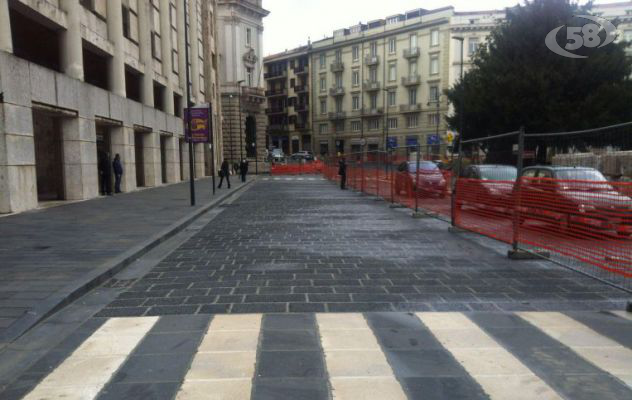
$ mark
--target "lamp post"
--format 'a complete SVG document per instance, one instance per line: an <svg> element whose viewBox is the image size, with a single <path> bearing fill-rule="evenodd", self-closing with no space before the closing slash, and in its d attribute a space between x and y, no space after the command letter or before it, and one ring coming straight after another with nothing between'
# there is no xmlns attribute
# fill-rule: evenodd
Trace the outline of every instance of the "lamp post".
<svg viewBox="0 0 632 400"><path fill-rule="evenodd" d="M230 142L230 157L231 169L234 162L233 143L232 124L232 115L229 119ZM233 94L229 95L229 101L232 108L232 102Z"/></svg>
<svg viewBox="0 0 632 400"><path fill-rule="evenodd" d="M464 65L464 42L465 38L463 37L456 36L452 38L460 42L461 42L460 53L460 78L461 84L463 83ZM464 125L463 121L464 107L464 95L465 89L462 85L461 92L460 101L461 111L459 114L459 131L460 139L463 138L463 131Z"/></svg>
<svg viewBox="0 0 632 400"><path fill-rule="evenodd" d="M239 111L239 128L240 150L240 161L244 160L243 151L244 148L243 143L242 137L243 133L242 128L242 111L241 102L242 92L241 85L244 81L245 80L241 80L237 82L239 90L239 95L238 93L239 99L238 103Z"/></svg>
<svg viewBox="0 0 632 400"><path fill-rule="evenodd" d="M187 107L187 111L185 114L187 131L189 135L189 160L190 182L190 200L191 206L195 206L196 201L195 196L194 167L194 149L191 131L191 124L190 111L193 106L193 102L191 100L190 86L189 55L189 18L188 1L185 0L184 4L185 10L184 9L185 17L185 48L186 70L186 87Z"/></svg>

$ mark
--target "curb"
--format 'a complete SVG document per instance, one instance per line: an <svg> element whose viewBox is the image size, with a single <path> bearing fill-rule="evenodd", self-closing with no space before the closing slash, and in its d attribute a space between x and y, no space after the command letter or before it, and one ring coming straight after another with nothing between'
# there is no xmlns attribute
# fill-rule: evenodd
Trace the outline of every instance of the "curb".
<svg viewBox="0 0 632 400"><path fill-rule="evenodd" d="M14 322L0 337L0 349L5 347L26 333L42 321L79 298L88 292L106 281L143 255L183 230L201 215L218 206L228 198L244 190L257 180L256 176L235 190L220 195L203 206L147 239L96 268L88 274L71 282Z"/></svg>

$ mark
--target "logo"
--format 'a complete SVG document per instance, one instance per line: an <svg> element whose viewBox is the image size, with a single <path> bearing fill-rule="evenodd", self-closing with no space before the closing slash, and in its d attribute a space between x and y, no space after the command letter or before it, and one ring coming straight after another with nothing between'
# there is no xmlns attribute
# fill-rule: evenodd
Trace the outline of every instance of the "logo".
<svg viewBox="0 0 632 400"><path fill-rule="evenodd" d="M589 56L572 53L582 48L600 48L612 43L615 39L616 27L610 21L600 17L588 15L577 15L576 18L580 18L592 21L592 23L587 23L582 26L573 26L563 25L554 29L547 34L545 41L546 46L553 52L561 56L569 58L586 58ZM557 37L559 32L566 27L566 43L562 49ZM605 31L605 39L600 36L601 30Z"/></svg>

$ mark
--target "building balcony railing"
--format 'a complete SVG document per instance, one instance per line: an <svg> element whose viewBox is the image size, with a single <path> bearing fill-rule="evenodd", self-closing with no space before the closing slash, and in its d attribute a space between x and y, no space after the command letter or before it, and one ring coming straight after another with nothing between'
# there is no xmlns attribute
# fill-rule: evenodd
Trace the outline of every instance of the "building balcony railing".
<svg viewBox="0 0 632 400"><path fill-rule="evenodd" d="M310 71L308 71L308 66L304 65L302 66L298 66L294 68L294 73L297 75L302 74L306 74Z"/></svg>
<svg viewBox="0 0 632 400"><path fill-rule="evenodd" d="M265 95L266 97L285 96L287 95L287 89L283 88L284 89L267 90L265 91Z"/></svg>
<svg viewBox="0 0 632 400"><path fill-rule="evenodd" d="M272 79L283 78L287 77L287 71L285 70L280 71L268 72L264 74L264 79Z"/></svg>
<svg viewBox="0 0 632 400"><path fill-rule="evenodd" d="M330 94L330 96L341 96L345 94L345 88L343 87L332 87L329 92Z"/></svg>
<svg viewBox="0 0 632 400"><path fill-rule="evenodd" d="M373 56L366 56L365 59L365 64L368 66L373 66L379 64L380 60L379 56L375 55Z"/></svg>
<svg viewBox="0 0 632 400"><path fill-rule="evenodd" d="M402 77L402 85L405 86L413 86L420 85L421 81L421 79L420 75L413 75L409 76L406 76Z"/></svg>
<svg viewBox="0 0 632 400"><path fill-rule="evenodd" d="M242 87L242 92L243 96L246 96L261 97L261 98L265 97L265 93L264 89L256 87Z"/></svg>
<svg viewBox="0 0 632 400"><path fill-rule="evenodd" d="M289 131L288 125L286 124L271 124L267 126L267 131L272 132L285 132Z"/></svg>
<svg viewBox="0 0 632 400"><path fill-rule="evenodd" d="M383 113L383 108L379 107L377 108L368 108L363 110L363 115L364 117L381 116Z"/></svg>
<svg viewBox="0 0 632 400"><path fill-rule="evenodd" d="M379 81L365 81L363 84L363 86L364 90L369 91L375 91L380 90L380 88L381 86Z"/></svg>
<svg viewBox="0 0 632 400"><path fill-rule="evenodd" d="M270 108L267 108L266 110L266 114L270 115L271 114L280 114L287 113L287 108L283 107L274 107Z"/></svg>
<svg viewBox="0 0 632 400"><path fill-rule="evenodd" d="M295 86L294 89L295 93L304 93L308 91L308 85L301 85L299 86Z"/></svg>
<svg viewBox="0 0 632 400"><path fill-rule="evenodd" d="M335 73L338 72L342 72L344 69L344 63L340 61L334 61L330 66L330 68L331 72Z"/></svg>
<svg viewBox="0 0 632 400"><path fill-rule="evenodd" d="M296 122L294 125L295 130L309 130L310 128L310 124L306 122Z"/></svg>
<svg viewBox="0 0 632 400"><path fill-rule="evenodd" d="M328 118L331 120L336 120L345 119L346 117L346 112L342 111L338 112L329 112L328 114Z"/></svg>
<svg viewBox="0 0 632 400"><path fill-rule="evenodd" d="M400 112L405 113L413 113L420 112L422 108L420 103L416 103L418 104L412 104L400 105Z"/></svg>
<svg viewBox="0 0 632 400"><path fill-rule="evenodd" d="M294 105L294 110L297 112L304 112L308 111L308 105L303 103L302 104L298 104Z"/></svg>
<svg viewBox="0 0 632 400"><path fill-rule="evenodd" d="M404 50L403 54L404 58L411 59L418 58L420 54L420 50L419 47L413 47L415 48L405 49Z"/></svg>

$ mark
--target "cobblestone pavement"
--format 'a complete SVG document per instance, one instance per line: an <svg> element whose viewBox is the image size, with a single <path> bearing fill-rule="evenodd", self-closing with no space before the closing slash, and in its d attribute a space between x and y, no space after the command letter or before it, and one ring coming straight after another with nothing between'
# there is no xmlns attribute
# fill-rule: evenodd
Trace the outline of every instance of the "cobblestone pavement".
<svg viewBox="0 0 632 400"><path fill-rule="evenodd" d="M0 399L79 399L118 400L159 399L272 400L417 400L493 399L522 400L542 399L605 400L632 399L632 316L622 313L587 312L445 313L430 312L410 313L383 313L364 313L197 315L91 319L30 367L26 373L0 393Z"/></svg>
<svg viewBox="0 0 632 400"><path fill-rule="evenodd" d="M75 280L80 280L103 264L134 248L191 213L211 202L211 178L196 181L197 193L197 207L190 207L188 183L167 186L23 213L0 218L0 304L0 344L14 333L16 321L43 306L58 301L59 293L66 292ZM224 194L228 191L224 189L217 194Z"/></svg>
<svg viewBox="0 0 632 400"><path fill-rule="evenodd" d="M486 239L464 237L447 232L447 224L433 219L415 220L406 211L390 209L387 204L350 191L341 191L332 184L318 179L278 178L258 181L202 230L181 246L141 279L111 284L127 289L98 316L105 317L181 314L406 311L542 311L623 309L631 295L548 262L538 261L509 261L497 243Z"/></svg>

